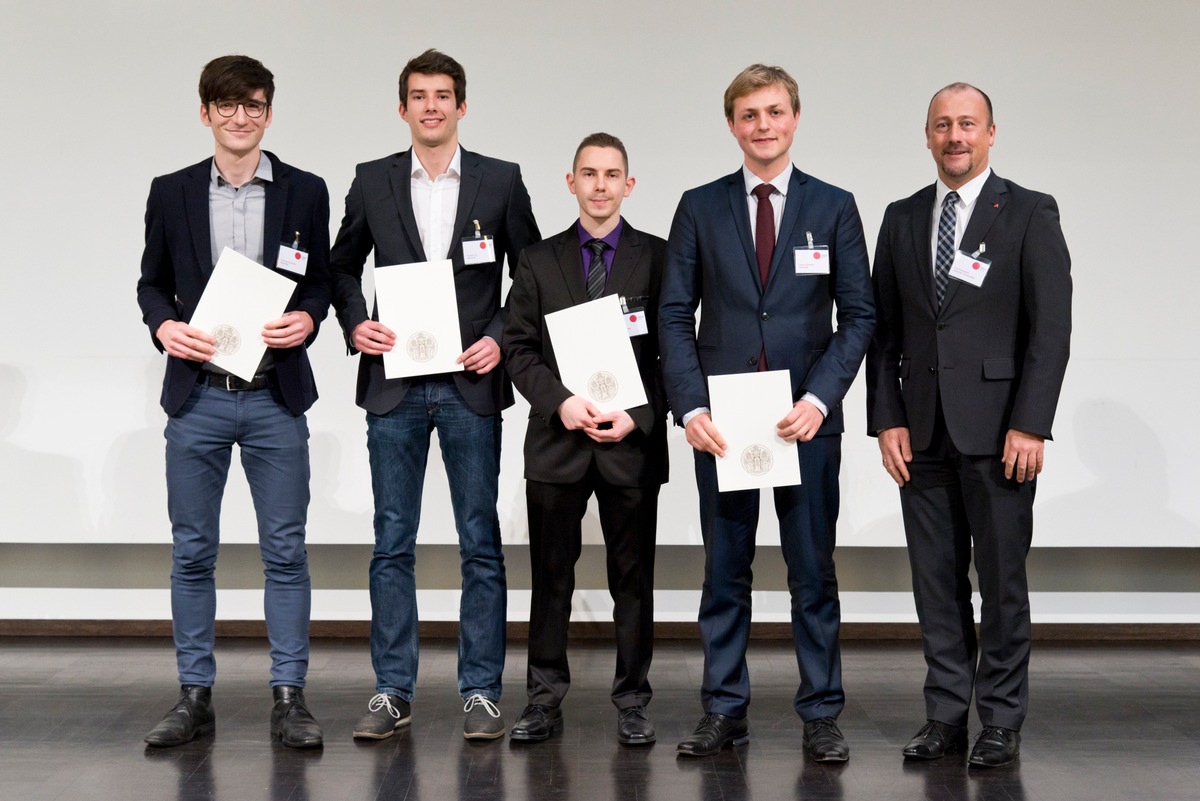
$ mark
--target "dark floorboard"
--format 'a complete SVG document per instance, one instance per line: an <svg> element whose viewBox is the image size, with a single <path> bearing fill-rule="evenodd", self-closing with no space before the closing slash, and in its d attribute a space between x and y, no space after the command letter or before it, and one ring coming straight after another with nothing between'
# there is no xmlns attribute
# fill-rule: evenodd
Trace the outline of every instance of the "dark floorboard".
<svg viewBox="0 0 1200 801"><path fill-rule="evenodd" d="M677 760L673 746L698 720L699 645L688 641L660 644L651 676L657 692L651 710L661 742L646 749L623 748L615 742L615 713L606 697L614 659L609 645L592 642L571 650L575 684L564 706L565 725L561 733L542 744L471 743L461 737L461 704L455 691L455 646L442 641L424 646L412 727L376 744L351 740L351 725L364 710L373 685L366 642L317 641L313 648L307 697L325 732L327 744L320 751L294 751L268 741L267 645L256 640L223 640L218 644L217 733L176 749L147 750L140 740L172 704L177 693L171 644L163 640L0 638L0 800L210 799L253 801L538 799L557 800L839 799L881 801L1140 801L1200 799L1200 644L1037 644L1033 658L1032 712L1023 732L1023 753L1016 766L984 772L968 769L962 757L926 764L903 764L898 751L923 720L923 665L917 643L848 642L843 651L848 702L840 722L853 750L849 764L832 768L807 763L800 754L801 724L790 707L797 680L794 655L786 643L752 642L751 667L754 688L751 744L708 759ZM502 709L509 724L523 707L524 643L510 645Z"/></svg>

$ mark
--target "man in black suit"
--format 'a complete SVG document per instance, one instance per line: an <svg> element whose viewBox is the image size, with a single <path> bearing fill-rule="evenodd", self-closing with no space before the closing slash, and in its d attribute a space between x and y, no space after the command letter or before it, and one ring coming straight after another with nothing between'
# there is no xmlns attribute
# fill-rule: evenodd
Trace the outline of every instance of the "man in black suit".
<svg viewBox="0 0 1200 801"><path fill-rule="evenodd" d="M331 254L334 285L333 303L352 352L360 353L356 403L366 410L375 513L375 544L369 578L372 606L371 651L377 690L354 729L355 738L382 739L409 722L418 663L418 628L414 566L423 484L431 432L436 428L447 473L462 561L458 686L465 710L464 737L490 739L502 737L505 729L498 707L505 652L506 584L497 507L502 411L513 402L511 385L504 370L500 348L505 314L501 296L504 260L512 264L522 249L540 238L518 165L470 153L458 145L457 123L467 113L465 72L457 60L431 49L409 61L399 77L400 113L412 133L412 149L359 165L347 196L345 214ZM451 258L458 305L463 372L387 380L382 356L396 345L394 333L369 315L361 287L365 259L373 249L376 267ZM465 262L464 249L478 247L484 237L490 241L491 260Z"/></svg>
<svg viewBox="0 0 1200 801"><path fill-rule="evenodd" d="M234 442L238 445L258 518L260 548L266 575L264 609L272 656L271 679L275 701L270 732L291 747L321 746L322 732L306 707L303 694L309 651L310 582L304 541L309 489L308 429L304 414L318 396L306 352L328 310L329 194L321 178L289 166L259 148L272 116L273 76L259 61L243 56L225 56L206 64L200 79L200 120L213 131L215 157L153 181L147 203L145 244L137 297L155 346L168 355L161 402L166 414L168 504L173 536L171 587L173 625L182 698L144 740L157 747L180 745L215 727L211 693L216 671L213 648L216 595L213 577L218 548L220 506ZM216 339L188 324L224 246L297 281L283 317L265 323L260 336L268 349L253 380L244 381L212 365Z"/></svg>
<svg viewBox="0 0 1200 801"><path fill-rule="evenodd" d="M873 280L879 319L868 357L868 431L878 437L883 466L899 486L917 609L928 670L925 685L927 723L902 751L907 759L934 759L966 749L968 712L973 695L983 727L969 758L970 765L989 767L1011 763L1019 753L1019 731L1027 712L1030 617L1025 561L1032 537L1032 503L1068 359L1071 322L1070 261L1054 199L996 176L987 163L995 132L990 98L973 86L956 82L935 93L927 112L926 137L937 167L938 182L888 206L879 235ZM981 596L981 648L977 647L969 576L972 548Z"/></svg>
<svg viewBox="0 0 1200 801"><path fill-rule="evenodd" d="M504 341L505 360L515 385L532 405L524 447L532 577L527 682L529 704L511 731L512 740L544 741L562 721L560 705L570 686L567 639L575 564L581 552L581 523L590 495L596 494L605 544L617 642L617 662L611 697L618 710L618 741L631 746L655 742L655 730L644 709L652 696L648 679L653 637L653 583L657 505L660 485L667 480L666 410L653 320L656 316L666 242L634 229L618 214L623 200L635 188L623 142L608 133L595 133L581 141L566 181L580 208L579 220L562 233L523 250L515 274ZM546 315L604 296L619 295L626 310L630 339L649 403L632 409L605 413L561 383L558 361L546 324Z"/></svg>
<svg viewBox="0 0 1200 801"><path fill-rule="evenodd" d="M705 713L693 734L678 745L679 754L702 757L748 741L749 676L745 656L751 620L751 584L760 491L718 491L715 459L732 457L709 412L707 376L770 370L789 370L794 406L779 410L778 436L796 443L803 484L775 488L773 494L792 602L792 626L801 681L793 706L804 722L804 747L810 759L826 762L845 762L850 750L835 721L844 707L839 645L840 611L834 563L843 419L841 403L862 362L874 323L868 263L860 218L852 194L795 169L789 153L801 113L796 82L783 68L754 64L737 76L725 92L726 120L745 157L739 171L683 194L670 233L660 321L664 378L673 413L694 449L706 567L699 616L705 661L701 698Z"/></svg>

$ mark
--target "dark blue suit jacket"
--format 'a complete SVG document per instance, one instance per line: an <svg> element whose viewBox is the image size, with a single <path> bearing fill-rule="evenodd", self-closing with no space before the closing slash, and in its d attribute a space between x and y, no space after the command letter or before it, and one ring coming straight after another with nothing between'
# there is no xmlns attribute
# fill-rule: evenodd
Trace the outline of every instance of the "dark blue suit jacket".
<svg viewBox="0 0 1200 801"><path fill-rule="evenodd" d="M790 370L794 402L810 391L830 408L819 435L840 434L844 429L841 402L863 360L875 322L867 253L860 219L852 194L797 171L792 172L768 281L764 290L759 277L742 170L682 195L670 233L660 315L660 333L665 387L677 422L695 408L709 406L706 376L757 371L759 355L765 351L769 368ZM829 275L795 275L793 247L806 245L809 231L816 246L828 246L831 265ZM697 306L701 306L699 333L694 326ZM833 327L835 304L837 329Z"/></svg>
<svg viewBox="0 0 1200 801"><path fill-rule="evenodd" d="M463 348L487 335L499 344L502 340L505 314L501 293L505 257L512 270L522 249L541 239L518 165L462 150L462 173L452 242L446 258L452 259ZM345 214L332 251L333 303L351 349L350 334L369 317L361 285L364 262L373 249L376 267L427 261L413 211L411 196L412 149L359 165L346 199ZM384 415L400 403L412 382L408 378L386 379L382 357L361 354L355 402L371 413ZM502 365L483 375L465 371L450 374L467 404L479 415L494 415L513 403L512 386ZM496 263L467 266L462 257L461 239L474 236L474 220L480 223L481 234L495 238Z"/></svg>
<svg viewBox="0 0 1200 801"><path fill-rule="evenodd" d="M190 321L212 271L209 202L212 158L153 180L147 202L145 243L136 295L155 347L164 350L155 333L165 320ZM330 305L328 260L329 248L329 208L327 187L321 178L283 163L271 153L266 153L272 164L273 180L266 185L263 260L273 270L280 247L290 247L299 231L300 248L310 253L305 277L278 270L298 283L286 310L306 311L313 320L314 330L303 346L272 351L279 388L288 410L300 415L314 404L318 392L305 348L314 340ZM169 356L160 403L169 415L181 409L200 375L201 363Z"/></svg>

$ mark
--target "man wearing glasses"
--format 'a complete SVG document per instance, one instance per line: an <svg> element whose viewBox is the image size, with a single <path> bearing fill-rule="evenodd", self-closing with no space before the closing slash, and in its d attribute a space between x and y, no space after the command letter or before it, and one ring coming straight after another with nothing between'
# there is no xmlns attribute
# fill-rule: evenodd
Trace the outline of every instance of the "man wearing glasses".
<svg viewBox="0 0 1200 801"><path fill-rule="evenodd" d="M265 577L264 609L270 648L274 703L270 717L271 735L291 747L321 746L323 733L306 706L303 693L309 653L310 584L304 539L309 491L308 429L304 413L318 397L306 351L328 309L328 192L322 178L288 166L259 146L272 117L273 75L257 60L243 56L224 56L207 63L200 78L200 120L214 133L215 157L152 181L145 218L146 232L137 297L155 346L169 357L160 401L166 413L166 473L173 542L171 584L173 628L181 690L179 701L144 739L152 747L181 745L215 728L211 691L216 671L213 649L216 592L213 577L218 548L220 507L233 447L236 442L255 505ZM253 380L246 381L211 365L217 339L188 323L224 248L229 248L294 280L296 285L283 316L264 323L260 336L267 349Z"/></svg>

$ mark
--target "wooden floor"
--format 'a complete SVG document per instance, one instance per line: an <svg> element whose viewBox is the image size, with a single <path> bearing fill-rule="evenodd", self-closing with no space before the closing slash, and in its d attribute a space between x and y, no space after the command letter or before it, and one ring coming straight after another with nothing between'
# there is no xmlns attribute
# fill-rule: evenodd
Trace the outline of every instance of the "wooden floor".
<svg viewBox="0 0 1200 801"><path fill-rule="evenodd" d="M674 746L698 720L699 645L691 641L660 644L651 677L657 692L650 708L661 742L649 748L623 748L615 742L615 712L606 698L614 655L605 643L589 642L573 649L574 686L564 706L565 728L545 744L469 743L461 737L461 704L455 691L455 645L444 641L424 646L412 727L376 744L353 741L349 731L372 693L373 681L365 641L314 641L308 702L325 729L326 746L316 751L294 751L268 741L267 645L259 640L221 640L218 646L217 733L176 749L146 750L141 739L172 704L177 693L171 644L161 639L0 638L0 798L5 801L211 799L226 801L307 801L375 799L436 801L553 799L560 800L834 799L896 801L1139 801L1200 799L1200 644L1036 644L1033 663L1032 712L1023 732L1023 752L1016 766L988 771L968 770L962 757L925 764L904 764L898 751L923 721L923 664L917 643L849 642L843 651L848 703L840 722L853 750L849 764L831 768L808 763L801 755L801 724L790 706L797 679L794 656L786 643L752 641L751 744L708 759L678 759ZM524 704L524 643L511 642L502 710L510 725Z"/></svg>

